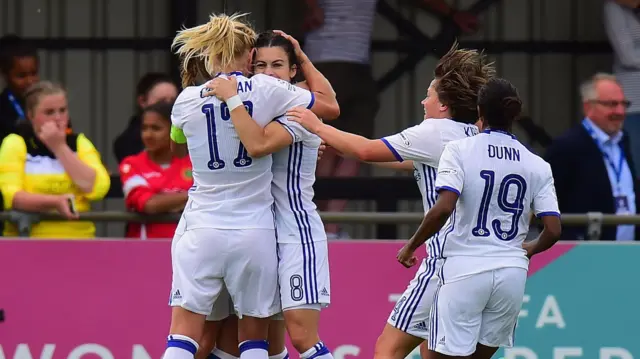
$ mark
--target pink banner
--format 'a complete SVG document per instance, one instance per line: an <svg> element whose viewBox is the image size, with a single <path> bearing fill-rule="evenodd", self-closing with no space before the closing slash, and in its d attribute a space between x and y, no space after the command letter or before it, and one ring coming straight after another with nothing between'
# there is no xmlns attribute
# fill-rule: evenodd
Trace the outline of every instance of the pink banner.
<svg viewBox="0 0 640 359"><path fill-rule="evenodd" d="M114 240L68 241L0 240L0 309L4 310L5 320L0 323L0 359L98 359L159 359L163 352L170 321L170 310L168 304L171 276L169 241L136 241ZM374 345L394 304L417 269L406 269L396 262L395 256L403 242L367 241L330 242L332 304L323 314L321 325L321 336L336 358L372 358ZM552 261L572 247L572 245L558 245L532 264L532 272ZM291 358L298 358L291 349Z"/></svg>
<svg viewBox="0 0 640 359"><path fill-rule="evenodd" d="M170 321L168 302L171 277L169 241L124 241L120 240L66 241L0 240L0 307L5 313L5 321L0 324L0 359L91 359L95 358L140 359L159 359L163 352ZM323 314L320 333L336 358L372 358L375 342L396 299L416 271L405 269L394 260L401 242L377 242L351 241L330 243L332 282L332 304Z"/></svg>

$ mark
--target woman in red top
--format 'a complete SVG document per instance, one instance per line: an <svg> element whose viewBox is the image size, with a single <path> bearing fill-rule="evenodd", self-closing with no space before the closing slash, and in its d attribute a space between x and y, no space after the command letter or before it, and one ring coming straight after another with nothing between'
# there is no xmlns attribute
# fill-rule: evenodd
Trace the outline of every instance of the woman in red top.
<svg viewBox="0 0 640 359"><path fill-rule="evenodd" d="M127 209L146 214L155 214L177 212L181 212L187 201L189 188L193 185L190 160L188 156L180 157L174 156L170 149L170 120L172 104L162 102L146 107L142 114L142 139L145 149L139 154L127 157L120 164L121 178ZM169 239L173 236L178 223L130 223L127 227L127 237L144 239L151 238L164 238Z"/></svg>

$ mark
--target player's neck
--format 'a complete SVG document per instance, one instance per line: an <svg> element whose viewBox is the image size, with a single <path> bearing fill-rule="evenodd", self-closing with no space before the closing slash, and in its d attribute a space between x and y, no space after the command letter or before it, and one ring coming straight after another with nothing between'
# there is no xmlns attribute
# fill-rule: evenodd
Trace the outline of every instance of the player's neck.
<svg viewBox="0 0 640 359"><path fill-rule="evenodd" d="M159 150L157 151L147 151L148 156L150 160L159 165L171 163L173 156L172 152L169 150Z"/></svg>
<svg viewBox="0 0 640 359"><path fill-rule="evenodd" d="M227 74L229 74L235 72L239 72L244 74L245 71L244 70L242 65L240 64L235 64L231 66L228 66L222 70L222 73Z"/></svg>
<svg viewBox="0 0 640 359"><path fill-rule="evenodd" d="M503 132L511 134L512 133L512 129L511 127L507 128L500 128L487 126L483 128L483 131L490 131Z"/></svg>

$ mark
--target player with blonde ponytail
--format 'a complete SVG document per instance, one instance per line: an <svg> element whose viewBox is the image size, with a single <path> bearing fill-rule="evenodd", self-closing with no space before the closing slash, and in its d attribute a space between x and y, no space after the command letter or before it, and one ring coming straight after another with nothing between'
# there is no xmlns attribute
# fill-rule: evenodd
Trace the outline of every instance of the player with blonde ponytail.
<svg viewBox="0 0 640 359"><path fill-rule="evenodd" d="M340 111L334 95L306 90L266 75L244 76L250 65L250 54L256 38L256 32L241 19L244 15L234 15L212 15L206 24L181 30L175 38L172 46L181 59L183 90L176 100L172 114L172 139L177 143L186 144L193 167L194 186L172 242L172 287L171 291L172 321L164 359L192 359L197 351L206 320L218 321L228 317L230 301L238 317L238 339L241 359L268 359L267 338L269 318L281 311L277 277L278 269L271 188L271 153L251 156L241 142L231 119L231 115L244 108L262 128L292 107L305 106L323 118L336 118ZM237 94L224 102L207 94L206 86L196 84L198 79L233 75L237 81Z"/></svg>

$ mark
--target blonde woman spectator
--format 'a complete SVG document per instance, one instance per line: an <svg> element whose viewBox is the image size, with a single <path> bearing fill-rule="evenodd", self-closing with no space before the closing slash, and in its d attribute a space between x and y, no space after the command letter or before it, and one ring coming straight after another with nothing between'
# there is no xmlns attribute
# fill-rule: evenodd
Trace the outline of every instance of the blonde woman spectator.
<svg viewBox="0 0 640 359"><path fill-rule="evenodd" d="M110 185L110 178L95 147L83 134L76 134L68 129L69 117L65 90L58 85L48 82L41 82L32 86L26 91L24 96L28 122L22 124L17 134L7 136L0 147L0 187L4 200L4 210L12 209L30 212L56 212L69 219L75 219L79 216L73 211L84 212L90 210L90 201L101 200L106 194ZM74 239L95 237L95 227L92 222L82 221L44 221L32 226L30 237L43 238L65 238ZM6 223L4 236L17 236L16 226Z"/></svg>

